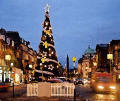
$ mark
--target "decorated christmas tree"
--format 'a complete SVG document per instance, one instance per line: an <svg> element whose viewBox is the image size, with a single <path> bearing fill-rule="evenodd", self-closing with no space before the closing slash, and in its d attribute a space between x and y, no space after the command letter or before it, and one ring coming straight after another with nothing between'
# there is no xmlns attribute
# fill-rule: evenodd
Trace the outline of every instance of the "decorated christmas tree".
<svg viewBox="0 0 120 101"><path fill-rule="evenodd" d="M58 61L55 48L54 43L54 41L52 33L52 27L50 22L49 11L49 5L47 4L45 8L45 20L44 20L42 25L43 29L41 39L39 46L39 61L40 69L44 71L48 71L53 73L54 75L59 76L59 69L60 65Z"/></svg>

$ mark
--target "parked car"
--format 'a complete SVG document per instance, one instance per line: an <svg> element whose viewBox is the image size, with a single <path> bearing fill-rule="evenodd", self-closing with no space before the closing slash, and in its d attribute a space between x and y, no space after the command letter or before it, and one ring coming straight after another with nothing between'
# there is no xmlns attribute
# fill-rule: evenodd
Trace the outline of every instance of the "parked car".
<svg viewBox="0 0 120 101"><path fill-rule="evenodd" d="M63 81L59 79L50 79L48 80L47 81L47 82L54 83L62 83Z"/></svg>
<svg viewBox="0 0 120 101"><path fill-rule="evenodd" d="M84 85L84 84L81 78L77 79L74 81L75 86L76 85L80 84Z"/></svg>
<svg viewBox="0 0 120 101"><path fill-rule="evenodd" d="M0 82L0 91L7 91L9 86L2 82Z"/></svg>

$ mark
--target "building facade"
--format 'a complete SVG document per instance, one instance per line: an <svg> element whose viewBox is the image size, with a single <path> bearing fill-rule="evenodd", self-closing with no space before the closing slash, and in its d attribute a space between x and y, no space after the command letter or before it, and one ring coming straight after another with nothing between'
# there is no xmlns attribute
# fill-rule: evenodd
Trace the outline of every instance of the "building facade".
<svg viewBox="0 0 120 101"><path fill-rule="evenodd" d="M6 30L1 28L0 31L0 82L7 82L11 83L12 80L15 84L25 83L23 82L29 82L32 78L34 76L34 72L37 62L37 52L33 50L30 46L30 42L23 40L25 39L20 38L20 37L18 32L10 31L6 31Z"/></svg>
<svg viewBox="0 0 120 101"><path fill-rule="evenodd" d="M11 81L12 67L11 66L13 65L13 61L16 62L15 59L14 50L13 46L14 48L14 41L12 40L7 36L6 35L6 31L5 30L1 28L0 31L0 82L5 82L10 83Z"/></svg>
<svg viewBox="0 0 120 101"><path fill-rule="evenodd" d="M100 72L110 72L109 60L107 59L108 51L108 44L97 44L96 47L96 52L97 66L97 71Z"/></svg>
<svg viewBox="0 0 120 101"><path fill-rule="evenodd" d="M88 50L87 48L83 56L81 56L83 57L78 60L78 74L80 74L80 77L85 78L91 78L92 71L93 67L93 59L95 55L95 51L94 50L89 47L91 46L88 46Z"/></svg>
<svg viewBox="0 0 120 101"><path fill-rule="evenodd" d="M113 77L115 81L120 82L120 40L112 40L109 44L108 51L111 55L112 54L113 57L111 61L109 61L111 65L111 70L112 72L110 73L113 73Z"/></svg>

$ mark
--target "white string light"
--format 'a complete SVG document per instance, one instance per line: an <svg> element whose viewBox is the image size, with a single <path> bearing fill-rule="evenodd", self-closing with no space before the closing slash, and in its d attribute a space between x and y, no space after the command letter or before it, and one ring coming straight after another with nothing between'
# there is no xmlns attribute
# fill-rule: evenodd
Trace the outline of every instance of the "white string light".
<svg viewBox="0 0 120 101"><path fill-rule="evenodd" d="M43 63L40 63L40 67L42 64Z"/></svg>
<svg viewBox="0 0 120 101"><path fill-rule="evenodd" d="M48 25L48 22L45 22L45 25Z"/></svg>
<svg viewBox="0 0 120 101"><path fill-rule="evenodd" d="M52 54L54 54L53 50L51 53Z"/></svg>
<svg viewBox="0 0 120 101"><path fill-rule="evenodd" d="M49 52L51 49L52 48L49 48Z"/></svg>
<svg viewBox="0 0 120 101"><path fill-rule="evenodd" d="M54 66L53 68L53 65L49 65L49 68L47 69L53 70Z"/></svg>
<svg viewBox="0 0 120 101"><path fill-rule="evenodd" d="M44 67L47 67L45 64Z"/></svg>
<svg viewBox="0 0 120 101"><path fill-rule="evenodd" d="M51 56L51 54L48 55Z"/></svg>

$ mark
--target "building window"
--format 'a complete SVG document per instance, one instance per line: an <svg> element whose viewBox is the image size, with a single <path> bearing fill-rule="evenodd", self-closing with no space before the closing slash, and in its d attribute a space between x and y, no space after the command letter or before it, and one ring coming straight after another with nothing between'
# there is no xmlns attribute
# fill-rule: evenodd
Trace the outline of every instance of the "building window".
<svg viewBox="0 0 120 101"><path fill-rule="evenodd" d="M7 38L6 41L9 46L10 44L10 38Z"/></svg>
<svg viewBox="0 0 120 101"><path fill-rule="evenodd" d="M120 51L118 51L118 63L120 63Z"/></svg>

